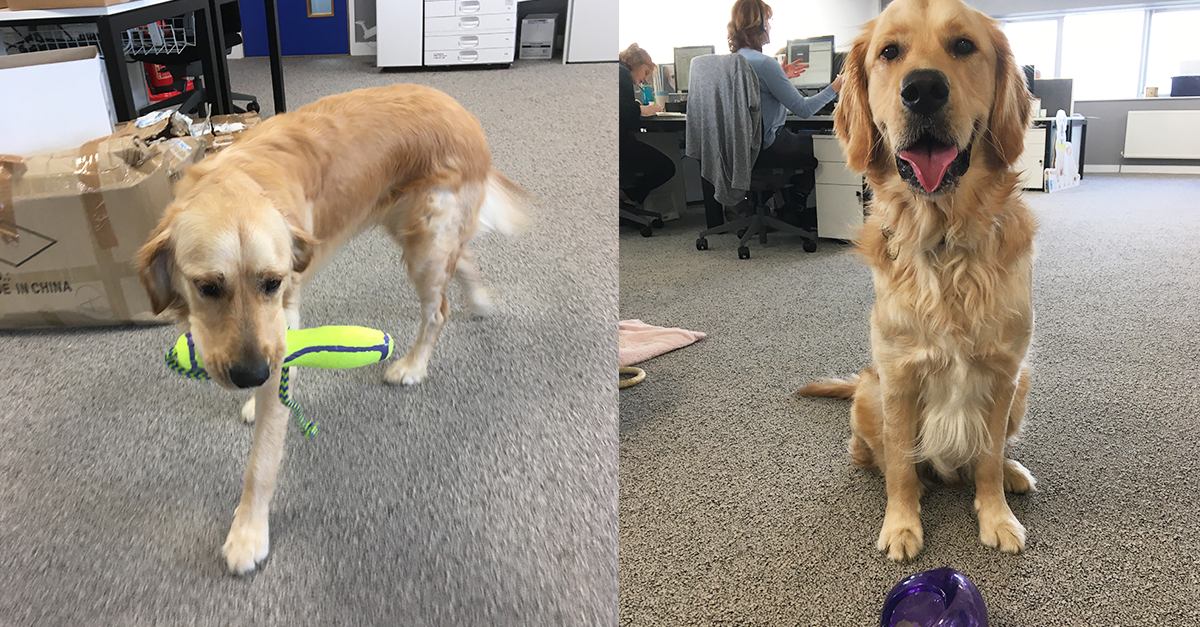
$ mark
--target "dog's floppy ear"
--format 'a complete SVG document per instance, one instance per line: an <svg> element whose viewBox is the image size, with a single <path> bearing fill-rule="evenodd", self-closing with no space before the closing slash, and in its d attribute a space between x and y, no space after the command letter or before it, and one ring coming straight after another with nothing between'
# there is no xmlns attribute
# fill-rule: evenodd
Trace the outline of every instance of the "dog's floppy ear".
<svg viewBox="0 0 1200 627"><path fill-rule="evenodd" d="M175 291L171 276L174 264L174 254L169 230L165 220L157 227L148 240L136 254L135 263L141 281L150 299L153 311L157 315L169 308L174 309L178 314L186 315L187 308L185 300Z"/></svg>
<svg viewBox="0 0 1200 627"><path fill-rule="evenodd" d="M1030 94L1026 86L1025 77L1016 63L1007 38L993 20L991 27L991 37L996 56L995 96L988 126L989 140L988 145L993 150L998 161L1007 166L1013 166L1024 150L1025 133L1031 118Z"/></svg>
<svg viewBox="0 0 1200 627"><path fill-rule="evenodd" d="M847 157L848 168L859 173L880 165L881 138L873 122L868 100L868 89L865 65L874 26L874 19L865 25L861 34L856 38L843 66L843 83L835 113L835 128Z"/></svg>
<svg viewBox="0 0 1200 627"><path fill-rule="evenodd" d="M293 271L297 273L302 273L311 263L314 253L315 247L318 242L309 232L294 223L290 219L287 220L292 240Z"/></svg>

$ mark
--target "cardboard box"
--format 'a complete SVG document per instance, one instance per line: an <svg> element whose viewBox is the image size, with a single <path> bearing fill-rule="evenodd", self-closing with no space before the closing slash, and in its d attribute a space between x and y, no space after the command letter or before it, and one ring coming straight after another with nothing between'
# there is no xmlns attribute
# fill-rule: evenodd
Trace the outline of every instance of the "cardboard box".
<svg viewBox="0 0 1200 627"><path fill-rule="evenodd" d="M125 3L130 0L7 0L11 10L55 9L68 8L101 7Z"/></svg>
<svg viewBox="0 0 1200 627"><path fill-rule="evenodd" d="M0 157L0 328L83 326L164 322L155 316L131 261L173 198L171 184L201 152L198 138L171 138L150 144L135 136L115 135L88 142L74 150L25 158Z"/></svg>
<svg viewBox="0 0 1200 627"><path fill-rule="evenodd" d="M0 56L0 94L4 94L5 105L0 120L0 154L28 156L73 149L94 138L108 136L113 132L116 116L103 63L96 47L78 48Z"/></svg>
<svg viewBox="0 0 1200 627"><path fill-rule="evenodd" d="M551 59L553 55L555 30L557 14L549 13L545 14L530 14L523 19L521 29L519 59Z"/></svg>

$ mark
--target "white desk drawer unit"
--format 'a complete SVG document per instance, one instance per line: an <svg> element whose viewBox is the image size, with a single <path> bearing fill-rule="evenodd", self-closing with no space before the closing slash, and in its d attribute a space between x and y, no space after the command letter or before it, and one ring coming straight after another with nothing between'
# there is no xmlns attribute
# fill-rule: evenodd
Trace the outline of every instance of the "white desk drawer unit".
<svg viewBox="0 0 1200 627"><path fill-rule="evenodd" d="M427 0L425 4L424 33L424 64L429 65L506 64L513 61L516 45L516 0Z"/></svg>
<svg viewBox="0 0 1200 627"><path fill-rule="evenodd" d="M815 196L817 215L817 235L822 238L851 240L865 220L864 203L865 182L862 176L847 169L846 159L835 135L815 135L813 139L814 155L819 162L815 174Z"/></svg>
<svg viewBox="0 0 1200 627"><path fill-rule="evenodd" d="M1027 129L1024 144L1024 151L1013 167L1019 172L1018 179L1020 189L1029 189L1044 190L1045 184L1045 158L1047 138L1047 129L1035 127Z"/></svg>

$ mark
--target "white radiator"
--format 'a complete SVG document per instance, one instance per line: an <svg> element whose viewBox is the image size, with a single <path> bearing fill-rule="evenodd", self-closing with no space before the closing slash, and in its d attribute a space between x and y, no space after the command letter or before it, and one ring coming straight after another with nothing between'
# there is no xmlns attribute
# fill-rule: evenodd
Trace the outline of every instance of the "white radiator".
<svg viewBox="0 0 1200 627"><path fill-rule="evenodd" d="M1127 158L1168 159L1200 159L1200 110L1171 111L1130 111L1128 115L1123 156Z"/></svg>

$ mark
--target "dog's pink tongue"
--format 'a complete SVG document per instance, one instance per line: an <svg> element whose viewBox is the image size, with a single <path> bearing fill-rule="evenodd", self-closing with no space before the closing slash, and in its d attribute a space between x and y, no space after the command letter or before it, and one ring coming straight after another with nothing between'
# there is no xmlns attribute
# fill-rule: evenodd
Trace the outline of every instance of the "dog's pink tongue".
<svg viewBox="0 0 1200 627"><path fill-rule="evenodd" d="M928 192L933 192L940 184L950 164L958 156L958 149L952 145L938 148L920 147L913 150L902 151L899 156L912 165L923 188Z"/></svg>

